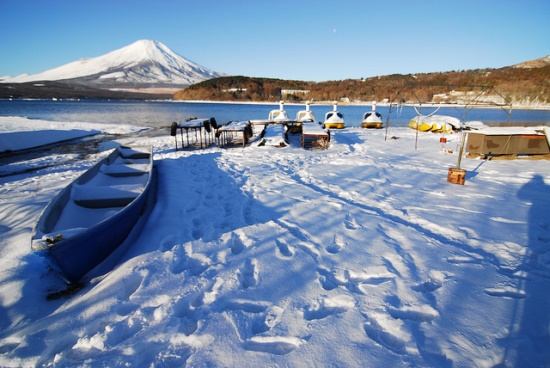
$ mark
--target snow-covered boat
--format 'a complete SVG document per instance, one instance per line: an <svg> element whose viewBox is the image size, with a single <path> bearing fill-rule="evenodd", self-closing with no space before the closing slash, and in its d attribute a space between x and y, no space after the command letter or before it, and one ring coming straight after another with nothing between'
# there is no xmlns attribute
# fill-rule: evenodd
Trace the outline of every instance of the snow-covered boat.
<svg viewBox="0 0 550 368"><path fill-rule="evenodd" d="M289 120L287 113L284 109L284 102L282 101L281 100L280 105L278 110L271 110L268 116L268 121L271 122L276 123L280 123L285 122Z"/></svg>
<svg viewBox="0 0 550 368"><path fill-rule="evenodd" d="M372 111L366 112L363 114L362 125L363 128L372 128L379 129L383 127L382 115L376 111L376 101L373 101L372 106Z"/></svg>
<svg viewBox="0 0 550 368"><path fill-rule="evenodd" d="M450 116L440 115L431 115L429 116L419 115L410 120L409 127L416 130L423 131L431 131L437 133L448 133L454 130L458 130L460 127L460 120L456 118Z"/></svg>
<svg viewBox="0 0 550 368"><path fill-rule="evenodd" d="M311 122L315 122L315 117L314 113L310 110L310 104L308 101L306 104L306 110L301 110L297 112L296 117L296 121L299 123Z"/></svg>
<svg viewBox="0 0 550 368"><path fill-rule="evenodd" d="M411 119L409 123L409 127L412 129L422 131L428 131L432 129L432 125L434 124L430 124L419 119L417 119L418 117Z"/></svg>
<svg viewBox="0 0 550 368"><path fill-rule="evenodd" d="M41 214L33 232L31 246L32 250L45 257L52 267L68 282L75 283L109 256L127 237L143 212L153 181L152 146L137 146L135 147L119 147L79 177L54 197Z"/></svg>
<svg viewBox="0 0 550 368"><path fill-rule="evenodd" d="M345 125L344 117L342 113L337 110L337 104L336 102L333 106L333 111L327 112L325 115L324 127L330 129L343 129Z"/></svg>

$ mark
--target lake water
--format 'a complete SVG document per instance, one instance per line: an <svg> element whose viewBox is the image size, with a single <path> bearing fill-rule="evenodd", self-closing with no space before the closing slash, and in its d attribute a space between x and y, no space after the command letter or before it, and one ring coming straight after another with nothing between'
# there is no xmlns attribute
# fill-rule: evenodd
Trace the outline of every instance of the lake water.
<svg viewBox="0 0 550 368"><path fill-rule="evenodd" d="M62 101L40 100L0 100L0 116L21 116L33 119L60 121L103 123L118 123L152 127L168 127L173 121L181 122L191 117L207 118L214 117L220 124L232 120L245 120L266 119L270 111L278 108L278 104L197 103L186 102L122 101ZM436 114L453 116L461 120L470 121L481 121L489 125L505 125L508 119L508 111L498 108L478 108L466 110L462 107L442 107ZM510 118L511 125L538 124L550 125L550 110L527 110L513 109ZM371 106L338 106L338 110L343 113L347 127L360 126L363 113L371 110ZM398 109L394 106L389 117L389 125L394 126L405 126L417 113L413 107L408 106ZM323 121L325 113L332 110L332 105L312 105L311 109L315 114L317 121ZM294 118L297 112L304 109L305 105L285 104L284 108L290 118ZM383 115L383 122L388 120L389 106L378 106L376 110ZM422 107L421 114L427 115L435 111L434 107Z"/></svg>

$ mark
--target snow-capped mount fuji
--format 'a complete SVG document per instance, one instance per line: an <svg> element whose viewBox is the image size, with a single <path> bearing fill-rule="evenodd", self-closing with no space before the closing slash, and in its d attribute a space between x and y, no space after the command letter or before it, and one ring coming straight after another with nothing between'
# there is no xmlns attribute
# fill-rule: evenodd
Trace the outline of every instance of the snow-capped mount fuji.
<svg viewBox="0 0 550 368"><path fill-rule="evenodd" d="M44 81L60 81L102 88L182 88L209 79L225 75L201 66L179 55L160 42L148 40L139 40L127 46L98 57L78 60L50 70L34 75L22 75L10 78L5 78L0 82L7 83L20 83Z"/></svg>

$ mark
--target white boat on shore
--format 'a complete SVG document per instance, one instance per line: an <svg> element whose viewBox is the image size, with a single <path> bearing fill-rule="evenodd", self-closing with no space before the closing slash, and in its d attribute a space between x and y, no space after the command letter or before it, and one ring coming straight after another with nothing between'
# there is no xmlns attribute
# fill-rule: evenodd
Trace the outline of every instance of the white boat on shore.
<svg viewBox="0 0 550 368"><path fill-rule="evenodd" d="M314 113L310 110L310 102L306 102L306 110L300 110L296 115L296 121L299 123L311 122L315 122L315 117Z"/></svg>
<svg viewBox="0 0 550 368"><path fill-rule="evenodd" d="M271 110L268 116L268 121L272 123L282 123L290 120L287 113L284 109L284 101L281 101L278 110Z"/></svg>
<svg viewBox="0 0 550 368"><path fill-rule="evenodd" d="M46 259L52 267L69 283L77 283L90 271L107 258L128 236L144 210L149 192L153 184L153 158L151 145L136 147L119 147L83 174L54 197L41 214L32 235L31 248Z"/></svg>
<svg viewBox="0 0 550 368"><path fill-rule="evenodd" d="M337 110L337 103L335 102L333 106L333 111L327 112L325 115L324 127L328 129L342 129L345 127L345 123L343 114Z"/></svg>
<svg viewBox="0 0 550 368"><path fill-rule="evenodd" d="M370 128L379 129L383 127L382 115L376 111L376 101L373 101L372 106L372 111L363 113L362 126L364 128Z"/></svg>

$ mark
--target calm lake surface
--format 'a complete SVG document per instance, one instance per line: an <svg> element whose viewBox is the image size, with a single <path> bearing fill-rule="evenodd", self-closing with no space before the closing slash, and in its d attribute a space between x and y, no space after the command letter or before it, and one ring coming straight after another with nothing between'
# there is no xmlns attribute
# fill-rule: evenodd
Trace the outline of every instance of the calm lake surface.
<svg viewBox="0 0 550 368"><path fill-rule="evenodd" d="M34 119L71 122L116 123L153 127L167 127L174 121L181 122L191 117L206 118L214 117L221 124L233 120L245 120L266 119L270 111L279 108L279 104L198 103L162 101L89 101L13 100L0 100L0 116L21 116ZM506 125L509 111L498 108L475 108L466 110L462 107L443 107L435 114L452 116L465 121L481 121L489 125ZM510 116L510 125L524 125L539 124L550 125L550 110L529 110L513 109ZM394 126L407 126L410 119L418 114L413 107L405 106L399 109L392 107L391 112L388 106L377 106L377 111L383 115L383 120L386 124L389 115L389 125ZM371 110L371 106L338 106L338 110L343 113L347 127L360 126L363 113ZM309 108L315 113L317 121L323 121L325 114L334 108L330 105L313 105ZM285 104L284 108L292 120L299 110L305 109L305 105ZM420 111L424 116L436 111L431 107L422 107Z"/></svg>

